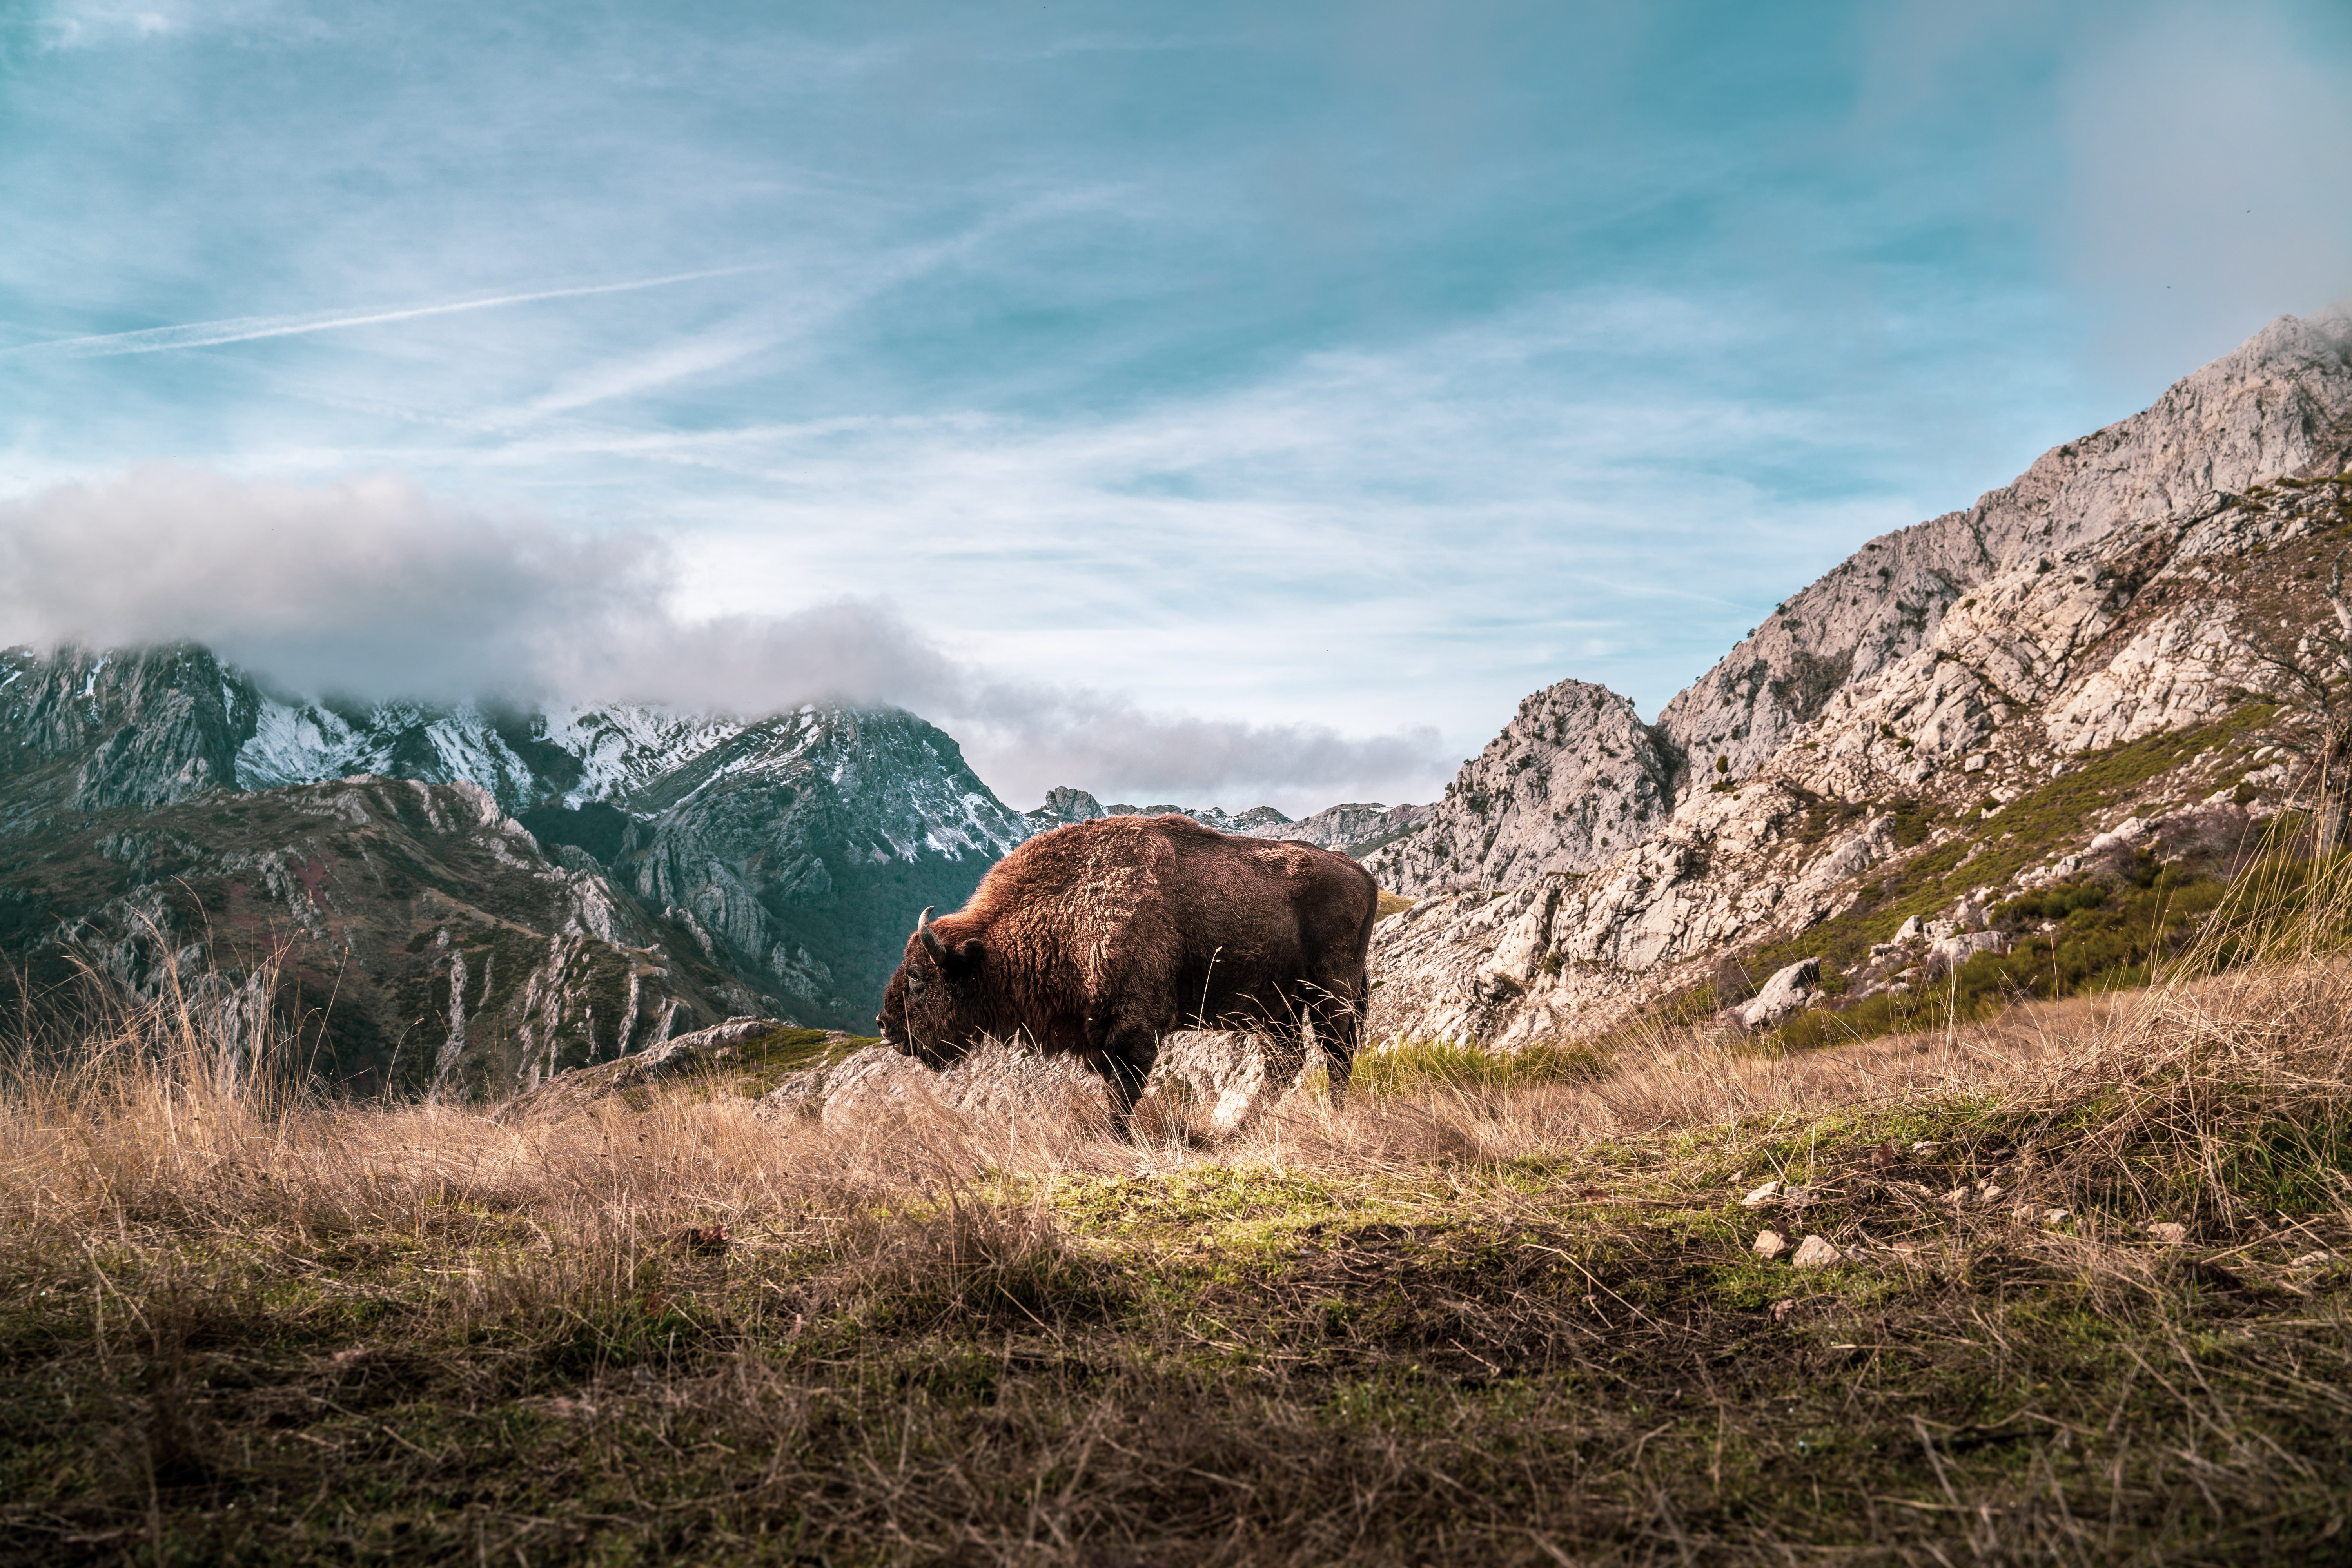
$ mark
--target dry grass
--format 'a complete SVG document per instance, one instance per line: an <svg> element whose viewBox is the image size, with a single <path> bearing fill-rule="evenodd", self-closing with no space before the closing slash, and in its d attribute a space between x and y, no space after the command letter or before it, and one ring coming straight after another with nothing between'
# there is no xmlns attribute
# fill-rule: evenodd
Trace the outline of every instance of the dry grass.
<svg viewBox="0 0 2352 1568"><path fill-rule="evenodd" d="M2021 1008L1990 1025L1772 1058L1666 1031L1628 1044L1589 1082L1432 1088L1288 1110L1224 1145L1125 1147L1073 1131L908 1113L836 1131L692 1092L511 1123L467 1109L320 1104L247 1060L227 1072L215 1013L176 1004L116 1011L71 1068L19 1068L0 1119L0 1555L47 1560L1164 1563L2221 1561L2252 1552L2319 1559L2340 1546L2352 1473L2352 1335L2341 1263L2294 1260L2352 1249L2347 1181L2352 968L2320 944L2238 923L2263 962L2132 993ZM1747 1251L1761 1225L1833 1241L1849 1261L1804 1276ZM1769 1177L1805 1191L1759 1214L1735 1200Z"/></svg>

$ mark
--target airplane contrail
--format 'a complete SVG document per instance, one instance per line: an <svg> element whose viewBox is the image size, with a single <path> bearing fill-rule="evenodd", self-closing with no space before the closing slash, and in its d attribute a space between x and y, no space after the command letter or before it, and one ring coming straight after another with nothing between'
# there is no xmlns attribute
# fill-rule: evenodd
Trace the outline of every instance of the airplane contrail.
<svg viewBox="0 0 2352 1568"><path fill-rule="evenodd" d="M761 270L772 264L758 263L669 275L649 279L369 310L284 317L248 317L35 342L0 351L0 360L34 357L80 358L162 352L321 331L540 301L635 290Z"/></svg>

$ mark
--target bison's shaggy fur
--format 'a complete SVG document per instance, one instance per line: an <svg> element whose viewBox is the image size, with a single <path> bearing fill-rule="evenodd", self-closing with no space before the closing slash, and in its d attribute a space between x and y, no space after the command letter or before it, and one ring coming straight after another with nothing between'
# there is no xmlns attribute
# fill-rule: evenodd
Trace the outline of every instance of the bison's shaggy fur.
<svg viewBox="0 0 2352 1568"><path fill-rule="evenodd" d="M990 871L962 910L919 925L887 987L878 1025L892 1046L939 1067L961 1056L983 1037L1025 1037L1044 1051L1073 1053L1110 1081L1115 1122L1122 1128L1167 1032L1181 1028L1248 1029L1324 1048L1335 1096L1348 1082L1368 1000L1366 958L1379 900L1374 879L1349 858L1305 844L1220 834L1184 816L1121 816L1062 826L1027 841Z"/></svg>

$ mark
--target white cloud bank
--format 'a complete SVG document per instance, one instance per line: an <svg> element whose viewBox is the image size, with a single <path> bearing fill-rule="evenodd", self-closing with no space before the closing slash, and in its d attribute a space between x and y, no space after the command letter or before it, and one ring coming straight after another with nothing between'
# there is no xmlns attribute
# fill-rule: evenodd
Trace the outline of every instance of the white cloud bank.
<svg viewBox="0 0 2352 1568"><path fill-rule="evenodd" d="M668 607L677 568L666 542L646 532L568 533L525 515L492 516L451 506L399 477L375 476L316 486L237 479L206 470L156 464L108 482L66 486L0 504L0 641L40 647L194 640L289 689L368 697L661 701L750 714L817 700L903 706L949 728L1007 800L1026 805L1055 783L1196 804L1247 804L1270 795L1297 808L1344 798L1425 796L1447 775L1436 731L1424 729L1360 739L1313 723L1260 723L1150 711L1112 692L1003 678L951 654L881 602L843 599L782 615L684 620Z"/></svg>

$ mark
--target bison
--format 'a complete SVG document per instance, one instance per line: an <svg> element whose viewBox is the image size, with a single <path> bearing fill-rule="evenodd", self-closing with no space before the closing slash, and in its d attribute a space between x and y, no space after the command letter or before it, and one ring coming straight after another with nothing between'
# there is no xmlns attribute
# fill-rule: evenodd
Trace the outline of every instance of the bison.
<svg viewBox="0 0 2352 1568"><path fill-rule="evenodd" d="M964 1055L984 1036L1008 1039L1021 1034L1047 1053L1073 1053L1108 1081L1114 1130L1121 1135L1167 1032L1186 1028L1266 1031L1303 1047L1308 1033L1326 1049L1334 1099L1345 1094L1369 997L1365 965L1379 900L1375 880L1349 858L1303 843L1223 835L1184 816L1103 818L1058 827L1024 842L987 874L962 910L933 921L926 909L887 988L877 1024L890 1045L939 1068Z"/></svg>

